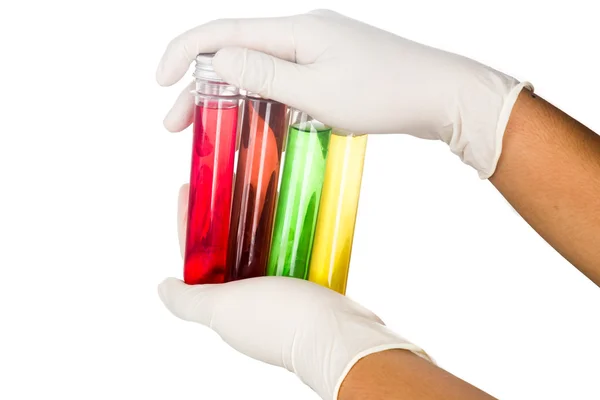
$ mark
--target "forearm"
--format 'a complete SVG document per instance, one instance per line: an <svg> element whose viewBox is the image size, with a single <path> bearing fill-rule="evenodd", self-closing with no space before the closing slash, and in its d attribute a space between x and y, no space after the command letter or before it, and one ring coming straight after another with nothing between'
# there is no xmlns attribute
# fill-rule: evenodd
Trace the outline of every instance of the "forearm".
<svg viewBox="0 0 600 400"><path fill-rule="evenodd" d="M385 399L410 400L414 399L423 400L447 400L451 399L470 400L489 400L494 399L490 395L412 353L405 350L391 350L370 355L359 361L348 374L341 387L338 400L374 400Z"/></svg>
<svg viewBox="0 0 600 400"><path fill-rule="evenodd" d="M495 173L490 180L531 226L551 245L591 280L600 286L600 137L590 130L547 102L524 89L515 105L505 135L502 154Z"/></svg>

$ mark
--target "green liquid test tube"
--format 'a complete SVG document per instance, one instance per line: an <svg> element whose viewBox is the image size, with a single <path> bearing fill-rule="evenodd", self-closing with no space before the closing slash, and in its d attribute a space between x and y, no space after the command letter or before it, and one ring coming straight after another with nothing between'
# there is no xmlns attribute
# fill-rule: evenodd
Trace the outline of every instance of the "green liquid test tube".
<svg viewBox="0 0 600 400"><path fill-rule="evenodd" d="M309 264L325 172L326 161L331 133L331 128L313 119L305 113L293 109L287 140L280 190L273 229L272 242L267 271L267 275L274 276L284 276L307 279Z"/></svg>

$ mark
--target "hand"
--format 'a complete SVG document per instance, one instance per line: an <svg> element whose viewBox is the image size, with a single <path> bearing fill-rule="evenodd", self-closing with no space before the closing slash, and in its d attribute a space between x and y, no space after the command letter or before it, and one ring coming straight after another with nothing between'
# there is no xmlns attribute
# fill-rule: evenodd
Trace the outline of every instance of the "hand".
<svg viewBox="0 0 600 400"><path fill-rule="evenodd" d="M300 279L284 277L260 277L222 284L206 285L187 285L181 281L173 278L166 279L159 287L159 294L166 307L177 317L208 326L221 336L227 343L240 352L261 361L285 368L294 373L324 399L337 399L337 394L344 377L358 360L370 354L389 349L406 349L427 360L432 361L423 350L387 329L378 317L350 299L322 286ZM180 193L178 220L180 245L183 247L187 206L185 186Z"/></svg>
<svg viewBox="0 0 600 400"><path fill-rule="evenodd" d="M218 52L212 62L216 72L229 83L304 111L326 124L356 132L373 133L407 133L421 138L443 140L465 163L474 167L482 179L493 175L502 147L502 139L513 104L522 88L531 86L469 59L416 43L330 11L317 10L306 14L280 18L219 20L189 30L170 43L158 67L156 80L162 85L171 85L181 79L198 52ZM180 131L191 123L192 98L187 87L165 119L165 126L172 131Z"/></svg>

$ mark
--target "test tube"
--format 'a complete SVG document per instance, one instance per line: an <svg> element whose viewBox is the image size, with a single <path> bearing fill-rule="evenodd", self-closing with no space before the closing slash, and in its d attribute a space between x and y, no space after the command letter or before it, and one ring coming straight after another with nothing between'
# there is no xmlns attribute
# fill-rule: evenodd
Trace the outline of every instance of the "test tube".
<svg viewBox="0 0 600 400"><path fill-rule="evenodd" d="M280 163L287 124L287 106L278 102L260 98L259 96L249 93L246 97L241 127L241 137L234 191L226 271L226 281L236 280L265 275L269 253L279 178Z"/></svg>
<svg viewBox="0 0 600 400"><path fill-rule="evenodd" d="M288 132L280 189L273 230L272 242L267 271L267 275L287 276L304 279L308 278L308 270L318 209L320 201L331 129L303 112L296 110L291 110L291 122Z"/></svg>
<svg viewBox="0 0 600 400"><path fill-rule="evenodd" d="M330 141L320 206L316 226L314 242L310 265L309 280L345 295L349 269L363 170L367 141L367 135L359 135L334 129Z"/></svg>
<svg viewBox="0 0 600 400"><path fill-rule="evenodd" d="M194 74L196 86L193 126L193 148L192 152L186 242L184 260L184 281L189 284L224 283L233 180L239 105L240 99L238 89L224 82L212 69L212 54L199 54L196 59L196 66Z"/></svg>

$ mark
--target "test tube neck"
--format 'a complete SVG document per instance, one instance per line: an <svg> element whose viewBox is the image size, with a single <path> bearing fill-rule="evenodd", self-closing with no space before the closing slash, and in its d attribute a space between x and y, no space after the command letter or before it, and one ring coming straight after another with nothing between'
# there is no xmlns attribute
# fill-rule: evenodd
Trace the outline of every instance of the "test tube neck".
<svg viewBox="0 0 600 400"><path fill-rule="evenodd" d="M212 62L215 53L197 54L195 68L193 75L195 79L195 90L196 94L208 96L239 96L239 88L229 84L222 79L213 69Z"/></svg>
<svg viewBox="0 0 600 400"><path fill-rule="evenodd" d="M195 91L197 94L209 96L235 96L239 95L239 90L237 87L228 84L224 82L218 82L196 78L195 87Z"/></svg>

